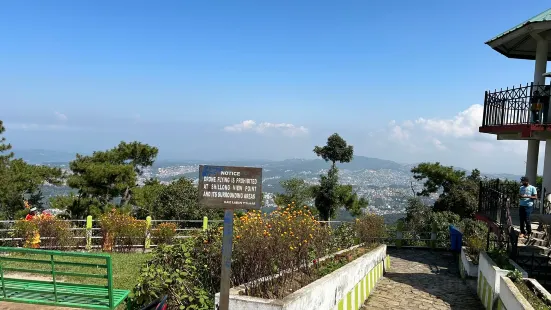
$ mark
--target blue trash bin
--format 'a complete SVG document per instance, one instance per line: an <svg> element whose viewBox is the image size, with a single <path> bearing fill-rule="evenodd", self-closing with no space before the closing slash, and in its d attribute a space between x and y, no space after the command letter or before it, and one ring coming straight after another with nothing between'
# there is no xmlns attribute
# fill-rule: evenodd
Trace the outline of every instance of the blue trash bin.
<svg viewBox="0 0 551 310"><path fill-rule="evenodd" d="M451 251L456 252L461 252L462 242L462 232L458 230L455 226L451 225L449 227L450 233L451 247Z"/></svg>

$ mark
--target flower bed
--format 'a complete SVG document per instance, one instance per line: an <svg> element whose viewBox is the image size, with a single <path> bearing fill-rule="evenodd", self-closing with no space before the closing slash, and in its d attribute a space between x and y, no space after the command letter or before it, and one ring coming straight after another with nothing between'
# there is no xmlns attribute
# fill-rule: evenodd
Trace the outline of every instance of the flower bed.
<svg viewBox="0 0 551 310"><path fill-rule="evenodd" d="M502 269L498 267L496 263L492 260L486 252L481 252L479 258L477 292L479 297L486 309L493 309L494 304L498 297L500 290L500 277L506 277L506 276L510 270ZM511 260L508 261L511 265L522 273L524 277L527 277L527 273L519 266Z"/></svg>
<svg viewBox="0 0 551 310"><path fill-rule="evenodd" d="M459 268L462 278L471 277L477 277L478 273L478 264L475 263L467 253L467 248L464 246L462 246L461 251L461 256L459 262Z"/></svg>
<svg viewBox="0 0 551 310"><path fill-rule="evenodd" d="M521 279L519 283L516 283L511 279L503 275L500 279L500 288L497 309L504 310L511 310L515 309L524 310L542 310L551 309L551 294L546 290L534 279Z"/></svg>
<svg viewBox="0 0 551 310"><path fill-rule="evenodd" d="M375 285L389 267L390 260L386 253L386 245L381 245L325 276L280 299L272 299L246 296L245 285L235 287L230 290L230 308L246 310L250 309L269 310L282 309L290 310L309 309L327 310L336 308L342 309L359 309L372 291ZM216 302L218 305L219 294L216 294ZM351 249L339 252L344 254Z"/></svg>

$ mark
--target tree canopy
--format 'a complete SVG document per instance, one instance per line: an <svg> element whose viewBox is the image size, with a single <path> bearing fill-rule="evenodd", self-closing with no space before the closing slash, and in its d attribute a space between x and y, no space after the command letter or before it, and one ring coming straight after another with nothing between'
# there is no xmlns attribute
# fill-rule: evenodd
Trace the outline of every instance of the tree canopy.
<svg viewBox="0 0 551 310"><path fill-rule="evenodd" d="M336 163L350 162L353 158L353 146L347 144L345 140L336 133L328 138L326 145L322 147L318 146L314 147L314 153L325 160L332 163L327 175L320 175L320 184L312 187L312 189L315 205L322 220L328 220L334 217L338 208L344 207L354 215L359 215L368 205L368 200L360 196L354 191L352 186L339 184L338 170Z"/></svg>
<svg viewBox="0 0 551 310"><path fill-rule="evenodd" d="M416 193L419 196L428 196L442 191L434 205L434 210L439 211L450 211L464 217L472 217L476 211L478 203L479 182L481 179L481 175L479 169L474 169L469 176L465 171L457 170L450 166L444 166L438 162L434 163L422 163L412 169L413 177L417 180L424 181L424 187L421 192Z"/></svg>
<svg viewBox="0 0 551 310"><path fill-rule="evenodd" d="M284 191L283 193L275 194L274 203L279 206L285 206L294 203L297 207L309 206L312 204L313 196L312 186L302 179L298 178L293 178L287 180L281 181L280 184Z"/></svg>
<svg viewBox="0 0 551 310"><path fill-rule="evenodd" d="M132 191L137 185L137 176L143 173L143 169L153 164L158 152L158 148L137 142L130 142L132 143L121 142L118 146L110 150L104 151L96 151L90 156L77 154L76 159L71 162L69 166L72 172L67 182L69 186L78 190L80 198L94 198L102 204L106 204L116 198L120 197L120 205L122 206L128 203L131 199Z"/></svg>
<svg viewBox="0 0 551 310"><path fill-rule="evenodd" d="M16 159L11 151L11 145L6 143L6 139L3 135L6 129L0 120L0 217L6 219L15 219L21 217L24 209L24 201L28 200L30 204L38 206L43 197L41 187L46 183L54 185L61 185L64 179L64 175L61 169L42 165L32 165L27 163L21 159Z"/></svg>
<svg viewBox="0 0 551 310"><path fill-rule="evenodd" d="M315 146L314 153L326 161L332 162L332 167L335 167L337 161L338 162L345 163L350 162L353 158L353 146L347 144L347 142L337 133L335 133L328 137L326 145L322 147L318 146Z"/></svg>

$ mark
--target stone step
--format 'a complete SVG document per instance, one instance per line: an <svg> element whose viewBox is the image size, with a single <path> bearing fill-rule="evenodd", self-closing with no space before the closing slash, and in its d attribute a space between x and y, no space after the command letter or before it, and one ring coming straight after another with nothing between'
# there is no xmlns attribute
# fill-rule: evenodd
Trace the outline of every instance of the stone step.
<svg viewBox="0 0 551 310"><path fill-rule="evenodd" d="M531 236L529 239L525 238L519 238L518 241L519 244L530 245L534 245L538 246L549 247L549 243L548 240L534 237Z"/></svg>
<svg viewBox="0 0 551 310"><path fill-rule="evenodd" d="M519 242L518 246L517 247L519 254L531 255L532 253L544 255L549 255L551 252L551 248L543 246L537 245L527 245Z"/></svg>

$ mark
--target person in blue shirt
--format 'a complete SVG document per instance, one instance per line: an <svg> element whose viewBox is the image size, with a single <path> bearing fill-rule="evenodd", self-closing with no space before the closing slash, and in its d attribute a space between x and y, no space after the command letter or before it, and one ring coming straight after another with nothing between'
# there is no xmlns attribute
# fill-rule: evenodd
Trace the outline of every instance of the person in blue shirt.
<svg viewBox="0 0 551 310"><path fill-rule="evenodd" d="M537 199L537 189L533 186L529 184L529 179L526 177L522 177L521 180L522 185L520 188L520 198L519 207L520 227L521 233L519 237L523 238L523 237L531 235L531 227L530 216L533 210L534 201Z"/></svg>

